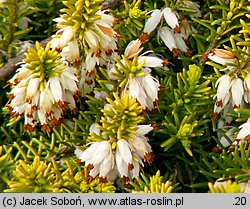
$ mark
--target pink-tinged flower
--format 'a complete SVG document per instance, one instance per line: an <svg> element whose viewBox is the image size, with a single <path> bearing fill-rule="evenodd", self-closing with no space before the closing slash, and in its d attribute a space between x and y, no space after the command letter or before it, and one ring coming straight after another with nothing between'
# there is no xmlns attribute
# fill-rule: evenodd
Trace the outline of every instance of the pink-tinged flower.
<svg viewBox="0 0 250 209"><path fill-rule="evenodd" d="M158 100L158 91L160 86L159 81L152 76L151 76L150 72L151 72L150 68L144 68L142 72L145 74L142 76L135 77L129 78L124 90L126 92L128 92L128 94L131 98L135 97L138 101L142 107L143 109L147 109L152 110L154 107L154 102Z"/></svg>
<svg viewBox="0 0 250 209"><path fill-rule="evenodd" d="M176 43L177 48L181 51L184 52L188 52L188 48L184 40L185 37L180 33L176 33L178 34L174 34L174 38Z"/></svg>
<svg viewBox="0 0 250 209"><path fill-rule="evenodd" d="M231 89L232 99L232 103L233 107L240 107L242 105L244 92L243 83L242 79L235 77L237 78L234 78L231 82Z"/></svg>
<svg viewBox="0 0 250 209"><path fill-rule="evenodd" d="M72 41L74 37L74 33L72 27L69 26L63 27L56 33L61 34L58 38L58 36L54 36L52 40L51 41L51 45L53 48L57 48L61 49L66 46L68 45L68 43Z"/></svg>
<svg viewBox="0 0 250 209"><path fill-rule="evenodd" d="M243 142L245 141L249 141L250 137L250 119L247 119L249 120L245 123L244 123L241 125L239 127L240 130L237 135L237 139L239 139L243 141Z"/></svg>
<svg viewBox="0 0 250 209"><path fill-rule="evenodd" d="M219 113L222 109L229 101L230 95L230 91L231 85L230 76L228 75L222 75L217 81L215 85L215 86L219 88L217 88L217 92L216 97L215 95L217 101L216 102L214 112Z"/></svg>
<svg viewBox="0 0 250 209"><path fill-rule="evenodd" d="M142 161L143 159L146 161L148 160L147 157L148 156L152 153L152 150L150 144L148 143L148 139L145 135L154 129L152 127L151 125L138 125L138 128L135 134L130 134L130 136L132 140L129 141L130 146L133 152L134 150L135 154L139 159L139 161ZM149 163L151 163L150 161Z"/></svg>
<svg viewBox="0 0 250 209"><path fill-rule="evenodd" d="M196 12L192 14L188 15L192 18L194 17L197 18L201 17L200 5L196 3L189 1L191 2L183 2L184 7L186 7L196 10Z"/></svg>
<svg viewBox="0 0 250 209"><path fill-rule="evenodd" d="M63 47L63 48L61 52L62 57L63 57L67 58L65 59L72 63L77 62L80 60L80 53L78 45L77 40L72 40L74 41L69 42L67 46Z"/></svg>
<svg viewBox="0 0 250 209"><path fill-rule="evenodd" d="M108 181L112 181L116 179L111 179L108 177L113 175L109 175L110 171L112 171L114 167L115 163L114 159L114 155L112 152L112 148L110 142L106 141L102 141L100 142L96 142L90 143L90 146L84 151L77 149L75 150L75 154L81 161L85 162L85 165L90 167L90 175L95 178L99 173L100 178L101 177L106 177Z"/></svg>
<svg viewBox="0 0 250 209"><path fill-rule="evenodd" d="M162 12L166 22L170 27L172 29L176 32L180 32L178 20L178 15L177 13L172 11L171 8L167 7L163 9Z"/></svg>
<svg viewBox="0 0 250 209"><path fill-rule="evenodd" d="M120 140L118 140L116 148L115 158L116 160L116 164L119 176L121 177L125 176L129 176L129 170L133 170L131 169L133 168L129 169L130 164L131 165L133 165L133 161L130 146L129 148L129 144L126 140L122 139Z"/></svg>
<svg viewBox="0 0 250 209"><path fill-rule="evenodd" d="M146 21L143 32L149 34L154 30L155 30L155 29L161 20L162 16L162 11L157 9L155 10L153 10L151 14L151 17Z"/></svg>
<svg viewBox="0 0 250 209"><path fill-rule="evenodd" d="M136 40L131 41L126 48L124 53L127 58L130 59L140 54L140 53L143 49L143 47L141 47L141 45L142 43L140 39L136 39Z"/></svg>
<svg viewBox="0 0 250 209"><path fill-rule="evenodd" d="M158 32L158 42L160 37L164 43L169 49L169 50L173 52L174 56L178 56L179 55L179 51L177 47L173 32L172 33L171 29L165 26L161 28L160 28Z"/></svg>
<svg viewBox="0 0 250 209"><path fill-rule="evenodd" d="M231 52L227 50L222 49L218 49L216 48L212 50L214 51L213 52L208 54L208 58L213 61L220 64L225 65L228 63L235 63L237 59L236 60L236 56Z"/></svg>
<svg viewBox="0 0 250 209"><path fill-rule="evenodd" d="M144 67L153 68L158 67L162 67L164 66L164 62L161 58L154 56L148 56L142 55L138 57L138 63L140 63L144 61L145 61L144 65L143 65Z"/></svg>
<svg viewBox="0 0 250 209"><path fill-rule="evenodd" d="M141 84L140 80L136 77L129 79L127 85L125 87L125 91L127 91L129 96L132 98L135 97L137 99L140 104L144 109L148 107L150 109L151 109L153 104L147 104L147 96ZM158 93L158 88L157 91Z"/></svg>
<svg viewBox="0 0 250 209"><path fill-rule="evenodd" d="M221 136L220 141L220 143L224 146L222 147L227 147L231 145L231 143L235 141L234 132L235 134L236 127L231 127L230 129L226 131L225 135Z"/></svg>
<svg viewBox="0 0 250 209"><path fill-rule="evenodd" d="M244 95L244 99L246 103L250 103L250 75L248 72L245 78L243 83L244 85L244 91L245 89Z"/></svg>

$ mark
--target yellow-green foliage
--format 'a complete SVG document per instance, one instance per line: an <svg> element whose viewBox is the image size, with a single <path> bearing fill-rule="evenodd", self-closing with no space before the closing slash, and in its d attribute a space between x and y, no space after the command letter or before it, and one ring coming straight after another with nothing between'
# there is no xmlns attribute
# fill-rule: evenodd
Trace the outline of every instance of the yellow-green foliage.
<svg viewBox="0 0 250 209"><path fill-rule="evenodd" d="M22 160L19 160L17 164L16 169L13 173L13 176L10 181L7 182L9 189L5 189L4 192L18 193L19 192L28 193L65 192L86 192L84 193L92 192L90 193L97 192L114 192L115 188L112 182L104 182L99 178L92 179L88 174L87 169L83 169L83 171L74 172L71 165L70 165L69 161L64 162L69 166L64 172L59 172L58 165L54 159L49 163L40 160L40 156L36 156L31 164L29 164Z"/></svg>
<svg viewBox="0 0 250 209"><path fill-rule="evenodd" d="M219 184L217 185L216 186L211 183L208 183L208 184L210 191L208 192L215 193L243 193L244 191L244 189L242 189L240 184L236 182L232 182L230 179L229 181L221 183L217 183Z"/></svg>
<svg viewBox="0 0 250 209"><path fill-rule="evenodd" d="M157 171L155 175L148 177L141 173L141 177L137 177L135 181L130 183L133 188L132 191L132 193L168 193L174 192L174 190L177 185L175 184L170 180L165 181L163 176L160 175L160 171Z"/></svg>

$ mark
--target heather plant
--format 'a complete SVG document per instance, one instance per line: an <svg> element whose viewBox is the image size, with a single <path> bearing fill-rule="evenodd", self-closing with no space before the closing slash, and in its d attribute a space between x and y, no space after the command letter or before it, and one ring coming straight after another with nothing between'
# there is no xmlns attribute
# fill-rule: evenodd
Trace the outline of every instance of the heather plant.
<svg viewBox="0 0 250 209"><path fill-rule="evenodd" d="M236 192L249 192L250 184L250 93L250 25L250 0L211 0L207 1L189 0L93 0L42 1L24 0L1 0L0 5L0 138L0 192L43 192L84 193L91 192L167 193L174 192L211 192L215 193Z"/></svg>

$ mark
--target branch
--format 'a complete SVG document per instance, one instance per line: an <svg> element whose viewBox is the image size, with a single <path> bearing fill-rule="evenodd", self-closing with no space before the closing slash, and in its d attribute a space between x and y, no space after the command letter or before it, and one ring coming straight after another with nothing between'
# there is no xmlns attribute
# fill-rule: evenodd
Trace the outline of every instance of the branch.
<svg viewBox="0 0 250 209"><path fill-rule="evenodd" d="M102 4L102 10L111 9L115 10L115 9L123 3L123 0L105 0Z"/></svg>
<svg viewBox="0 0 250 209"><path fill-rule="evenodd" d="M17 63L22 61L25 57L25 54L24 54L27 50L29 46L36 47L31 42L27 41L25 41L24 43L23 41L21 48L20 46L20 50L17 54L16 57L12 58L10 58L6 64L2 67L0 69L0 83L5 82L11 74L17 70L18 66L16 65Z"/></svg>

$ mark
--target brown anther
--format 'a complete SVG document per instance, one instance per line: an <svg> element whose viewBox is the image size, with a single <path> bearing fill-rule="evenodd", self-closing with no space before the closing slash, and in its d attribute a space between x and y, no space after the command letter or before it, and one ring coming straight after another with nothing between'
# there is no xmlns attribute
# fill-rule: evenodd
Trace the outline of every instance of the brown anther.
<svg viewBox="0 0 250 209"><path fill-rule="evenodd" d="M237 134L232 134L232 138L236 140L237 138Z"/></svg>
<svg viewBox="0 0 250 209"><path fill-rule="evenodd" d="M154 123L154 124L151 125L153 129L153 130L157 130L159 127L159 125Z"/></svg>
<svg viewBox="0 0 250 209"><path fill-rule="evenodd" d="M211 115L211 119L215 121L218 119L218 113L214 112L212 112Z"/></svg>
<svg viewBox="0 0 250 209"><path fill-rule="evenodd" d="M78 110L79 109L75 108L71 110L71 113L74 115L76 115L78 111Z"/></svg>
<svg viewBox="0 0 250 209"><path fill-rule="evenodd" d="M115 50L113 51L118 53L120 51L118 47L114 49Z"/></svg>
<svg viewBox="0 0 250 209"><path fill-rule="evenodd" d="M156 107L152 109L152 113L154 113L155 114L159 112L159 111L158 107Z"/></svg>
<svg viewBox="0 0 250 209"><path fill-rule="evenodd" d="M246 136L245 139L249 144L250 141L250 134Z"/></svg>
<svg viewBox="0 0 250 209"><path fill-rule="evenodd" d="M76 66L80 66L81 63L80 60L74 60L73 64Z"/></svg>
<svg viewBox="0 0 250 209"><path fill-rule="evenodd" d="M128 170L132 171L134 169L134 165L130 163L128 163Z"/></svg>
<svg viewBox="0 0 250 209"><path fill-rule="evenodd" d="M34 111L38 110L38 106L34 105L32 105L31 110Z"/></svg>
<svg viewBox="0 0 250 209"><path fill-rule="evenodd" d="M208 59L208 54L207 53L203 53L202 56L202 60L207 61Z"/></svg>
<svg viewBox="0 0 250 209"><path fill-rule="evenodd" d="M174 29L173 28L174 35L176 33L180 33L181 32L180 27L176 25Z"/></svg>
<svg viewBox="0 0 250 209"><path fill-rule="evenodd" d="M95 82L92 80L87 80L84 82L90 86Z"/></svg>
<svg viewBox="0 0 250 209"><path fill-rule="evenodd" d="M99 180L100 183L106 183L107 181L108 180L104 177L100 177Z"/></svg>
<svg viewBox="0 0 250 209"><path fill-rule="evenodd" d="M155 107L158 107L160 103L159 100L156 99L153 103Z"/></svg>
<svg viewBox="0 0 250 209"><path fill-rule="evenodd" d="M94 165L92 164L88 164L87 168L89 171L93 169L94 169Z"/></svg>
<svg viewBox="0 0 250 209"><path fill-rule="evenodd" d="M88 71L87 69L86 74L86 76L89 77L93 77L95 73L93 72L95 71L90 70L92 71Z"/></svg>
<svg viewBox="0 0 250 209"><path fill-rule="evenodd" d="M185 54L187 57L191 57L192 55L192 51L189 50L185 52Z"/></svg>
<svg viewBox="0 0 250 209"><path fill-rule="evenodd" d="M45 132L51 132L51 130L48 124L43 124L42 127L42 131Z"/></svg>
<svg viewBox="0 0 250 209"><path fill-rule="evenodd" d="M172 52L175 58L176 57L180 54L180 52L177 48L173 48L172 51Z"/></svg>
<svg viewBox="0 0 250 209"><path fill-rule="evenodd" d="M127 176L123 176L121 179L122 180L120 181L125 183L129 181L129 178Z"/></svg>
<svg viewBox="0 0 250 209"><path fill-rule="evenodd" d="M23 128L29 132L33 132L34 130L33 126L29 124L25 124L24 123Z"/></svg>
<svg viewBox="0 0 250 209"><path fill-rule="evenodd" d="M167 66L171 64L172 65L174 66L175 65L168 60L169 59L164 59L162 63L164 65L162 66Z"/></svg>
<svg viewBox="0 0 250 209"><path fill-rule="evenodd" d="M116 33L115 32L114 37L116 40L121 40L122 38L122 36L120 34Z"/></svg>
<svg viewBox="0 0 250 209"><path fill-rule="evenodd" d="M15 112L11 112L11 116L14 117L16 117L20 114L16 112ZM11 110L13 109L11 108L10 106Z"/></svg>
<svg viewBox="0 0 250 209"><path fill-rule="evenodd" d="M51 121L51 125L55 126L60 124L60 120L58 120L54 117L52 117Z"/></svg>
<svg viewBox="0 0 250 209"><path fill-rule="evenodd" d="M188 27L189 23L188 19L187 18L183 18L181 21L181 22L185 29Z"/></svg>
<svg viewBox="0 0 250 209"><path fill-rule="evenodd" d="M151 153L146 153L144 156L144 161L148 163L149 165L152 164L153 161L155 157L155 155L152 151Z"/></svg>
<svg viewBox="0 0 250 209"><path fill-rule="evenodd" d="M68 108L68 104L70 103L63 101L65 102L61 101L58 101L57 103L57 107L63 110L66 110Z"/></svg>
<svg viewBox="0 0 250 209"><path fill-rule="evenodd" d="M148 33L143 32L140 36L139 39L142 43L144 43L148 41Z"/></svg>
<svg viewBox="0 0 250 209"><path fill-rule="evenodd" d="M165 86L161 85L160 84L159 91L160 93L164 93L166 89Z"/></svg>
<svg viewBox="0 0 250 209"><path fill-rule="evenodd" d="M131 184L129 183L125 183L124 187L125 185L125 188L130 189L132 189L133 188Z"/></svg>
<svg viewBox="0 0 250 209"><path fill-rule="evenodd" d="M69 157L73 157L75 155L72 153L67 153L65 154ZM84 165L84 163L81 164Z"/></svg>
<svg viewBox="0 0 250 209"><path fill-rule="evenodd" d="M78 164L81 164L82 163L80 159L78 158L74 161Z"/></svg>
<svg viewBox="0 0 250 209"><path fill-rule="evenodd" d="M214 153L221 153L222 151L220 147L218 146L217 146L213 148L212 151Z"/></svg>
<svg viewBox="0 0 250 209"><path fill-rule="evenodd" d="M60 28L56 25L58 24L54 24L53 27L55 30L59 30Z"/></svg>
<svg viewBox="0 0 250 209"><path fill-rule="evenodd" d="M230 152L234 152L235 150L235 146L232 145L228 147L228 151Z"/></svg>
<svg viewBox="0 0 250 209"><path fill-rule="evenodd" d="M114 24L118 24L123 21L119 20L121 19L116 18L115 17Z"/></svg>
<svg viewBox="0 0 250 209"><path fill-rule="evenodd" d="M31 118L33 118L32 112L28 112L26 115L26 117Z"/></svg>
<svg viewBox="0 0 250 209"><path fill-rule="evenodd" d="M55 52L61 53L62 49L58 47L57 46L55 50L57 51Z"/></svg>
<svg viewBox="0 0 250 209"><path fill-rule="evenodd" d="M233 109L239 109L240 107L240 105L234 105Z"/></svg>
<svg viewBox="0 0 250 209"><path fill-rule="evenodd" d="M6 105L7 109L10 111L14 110L13 109L10 105Z"/></svg>
<svg viewBox="0 0 250 209"><path fill-rule="evenodd" d="M15 98L14 94L8 94L8 98L11 100L13 100Z"/></svg>
<svg viewBox="0 0 250 209"><path fill-rule="evenodd" d="M26 102L29 104L33 103L32 102L32 98L26 98Z"/></svg>
<svg viewBox="0 0 250 209"><path fill-rule="evenodd" d="M218 100L220 101L216 101L216 106L218 107L222 107L223 105L223 104L222 100Z"/></svg>
<svg viewBox="0 0 250 209"><path fill-rule="evenodd" d="M99 48L95 54L96 54L96 57L100 58L101 57L101 53L102 53L100 49Z"/></svg>
<svg viewBox="0 0 250 209"><path fill-rule="evenodd" d="M88 182L91 183L94 179L92 176L88 176ZM84 170L82 172L84 175Z"/></svg>
<svg viewBox="0 0 250 209"><path fill-rule="evenodd" d="M77 101L78 100L81 98L81 93L78 89L75 93L74 91L74 97Z"/></svg>
<svg viewBox="0 0 250 209"><path fill-rule="evenodd" d="M110 57L112 55L113 51L110 49L109 49L105 51L105 54Z"/></svg>
<svg viewBox="0 0 250 209"><path fill-rule="evenodd" d="M238 145L239 144L241 140L239 139L235 139L235 141Z"/></svg>
<svg viewBox="0 0 250 209"><path fill-rule="evenodd" d="M111 13L107 10L104 10L104 14L109 14Z"/></svg>
<svg viewBox="0 0 250 209"><path fill-rule="evenodd" d="M18 78L15 78L14 80L14 84L18 84L19 82Z"/></svg>
<svg viewBox="0 0 250 209"><path fill-rule="evenodd" d="M146 109L142 109L142 114L147 114L149 112L148 108L144 108Z"/></svg>
<svg viewBox="0 0 250 209"><path fill-rule="evenodd" d="M53 112L51 110L50 112L46 112L45 115L47 118L51 118L53 116Z"/></svg>

